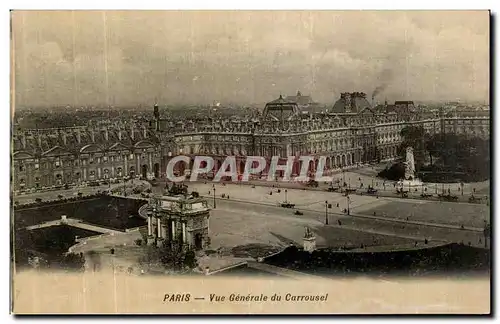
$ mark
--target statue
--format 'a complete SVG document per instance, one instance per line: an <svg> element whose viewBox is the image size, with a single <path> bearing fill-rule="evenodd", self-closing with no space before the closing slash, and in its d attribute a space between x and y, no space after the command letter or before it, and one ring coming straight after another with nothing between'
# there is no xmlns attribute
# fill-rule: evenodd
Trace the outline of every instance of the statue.
<svg viewBox="0 0 500 324"><path fill-rule="evenodd" d="M411 147L407 147L406 150L405 172L405 179L408 180L413 180L415 177L415 165L414 161L413 148Z"/></svg>
<svg viewBox="0 0 500 324"><path fill-rule="evenodd" d="M397 183L398 187L401 189L413 187L420 187L424 185L421 180L416 178L415 171L415 165L413 151L413 147L406 147L406 159L404 163L405 169L405 174L403 179Z"/></svg>
<svg viewBox="0 0 500 324"><path fill-rule="evenodd" d="M309 227L305 227L305 228L304 238L308 238L307 239L314 237L314 235L310 229Z"/></svg>
<svg viewBox="0 0 500 324"><path fill-rule="evenodd" d="M303 241L303 250L310 253L316 250L316 238L313 233L310 229L309 227L305 227L305 231Z"/></svg>

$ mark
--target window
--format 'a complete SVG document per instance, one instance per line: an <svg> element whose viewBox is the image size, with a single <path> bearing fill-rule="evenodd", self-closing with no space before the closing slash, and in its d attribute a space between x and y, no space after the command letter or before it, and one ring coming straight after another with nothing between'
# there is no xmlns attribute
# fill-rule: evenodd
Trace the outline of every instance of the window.
<svg viewBox="0 0 500 324"><path fill-rule="evenodd" d="M22 164L20 165L19 166L19 171L24 171L25 169L24 165Z"/></svg>
<svg viewBox="0 0 500 324"><path fill-rule="evenodd" d="M40 167L39 163L35 163L34 166L35 170L38 170Z"/></svg>
<svg viewBox="0 0 500 324"><path fill-rule="evenodd" d="M134 155L132 154L129 155L129 160L133 160L134 159Z"/></svg>
<svg viewBox="0 0 500 324"><path fill-rule="evenodd" d="M61 162L59 161L55 161L55 167L57 168L61 167Z"/></svg>

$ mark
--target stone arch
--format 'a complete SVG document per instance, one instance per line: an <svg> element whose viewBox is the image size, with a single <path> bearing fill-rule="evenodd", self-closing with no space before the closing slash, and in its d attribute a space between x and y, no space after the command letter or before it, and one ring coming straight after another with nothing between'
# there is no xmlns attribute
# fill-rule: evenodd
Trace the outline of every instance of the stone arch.
<svg viewBox="0 0 500 324"><path fill-rule="evenodd" d="M309 162L308 173L310 172L314 172L314 166L315 164L313 160L312 160Z"/></svg>
<svg viewBox="0 0 500 324"><path fill-rule="evenodd" d="M350 165L351 163L351 153L347 153L346 157L346 161L347 165Z"/></svg>
<svg viewBox="0 0 500 324"><path fill-rule="evenodd" d="M241 174L243 174L245 169L245 162L244 160L240 160L238 166L239 166L238 168L238 172Z"/></svg>
<svg viewBox="0 0 500 324"><path fill-rule="evenodd" d="M344 167L346 166L346 157L343 153L342 158L341 164L343 168Z"/></svg>
<svg viewBox="0 0 500 324"><path fill-rule="evenodd" d="M331 164L330 166L331 162L330 157L328 157L326 159L325 166L328 170L329 169L331 168Z"/></svg>

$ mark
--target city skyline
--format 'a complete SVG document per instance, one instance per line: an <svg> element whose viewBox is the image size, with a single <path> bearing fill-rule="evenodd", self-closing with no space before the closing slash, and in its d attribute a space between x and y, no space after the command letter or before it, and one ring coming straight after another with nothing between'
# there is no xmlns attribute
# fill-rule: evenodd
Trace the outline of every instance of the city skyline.
<svg viewBox="0 0 500 324"><path fill-rule="evenodd" d="M80 106L84 105L115 106L152 105L155 101L162 105L179 104L209 104L215 101L237 104L262 103L275 99L280 95L293 95L298 90L321 103L333 104L344 91L364 91L370 99L376 89L377 100L454 101L487 101L489 96L489 13L485 11L398 12L280 11L247 12L243 11L138 11L38 11L24 12L16 11L12 13L13 66L15 70L14 89L16 106Z"/></svg>

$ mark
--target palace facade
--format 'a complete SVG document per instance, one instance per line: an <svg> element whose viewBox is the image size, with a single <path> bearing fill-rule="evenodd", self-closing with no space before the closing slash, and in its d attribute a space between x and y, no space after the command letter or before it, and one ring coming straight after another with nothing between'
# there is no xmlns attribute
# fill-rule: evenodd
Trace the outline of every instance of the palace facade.
<svg viewBox="0 0 500 324"><path fill-rule="evenodd" d="M235 155L238 162L238 169L242 173L246 156L283 157L283 165L289 156L298 157L302 155L327 156L325 170L332 172L362 163L393 159L397 157L397 149L401 142L400 130L409 125L421 125L431 134L443 132L465 134L489 138L489 111L429 111L417 109L412 101L396 101L393 105L386 104L373 107L368 101L365 94L358 92L341 94L341 98L327 111L318 111L318 107L309 96L304 100L299 93L295 96L277 99L266 104L260 116L255 118L206 119L174 121L160 118L158 106L154 107L153 115L149 123L131 123L124 125L95 126L54 129L15 130L13 134L12 181L14 192L66 185L75 185L104 180L115 181L125 178L160 178L164 175L168 161L175 155L189 155L187 156L204 155L215 158L215 173L227 155ZM292 175L299 174L301 166L298 159L293 168ZM188 167L179 162L175 169L181 173ZM316 169L318 158L310 166L311 171Z"/></svg>

